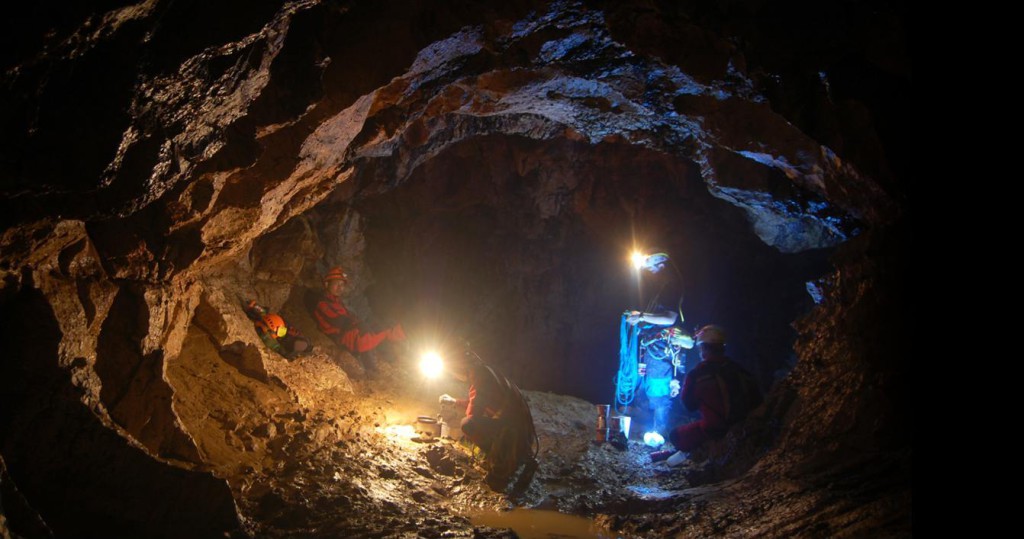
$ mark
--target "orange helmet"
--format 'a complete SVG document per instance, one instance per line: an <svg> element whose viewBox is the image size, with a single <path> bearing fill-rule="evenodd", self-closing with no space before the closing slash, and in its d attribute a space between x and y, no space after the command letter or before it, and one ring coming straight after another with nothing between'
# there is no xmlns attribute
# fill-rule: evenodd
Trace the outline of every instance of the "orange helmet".
<svg viewBox="0 0 1024 539"><path fill-rule="evenodd" d="M268 314L263 317L263 323L272 334L279 338L284 337L287 333L287 327L282 317L276 314Z"/></svg>
<svg viewBox="0 0 1024 539"><path fill-rule="evenodd" d="M342 267L338 266L335 266L328 271L323 280L326 282L329 282L335 280L341 280L347 282L348 278Z"/></svg>

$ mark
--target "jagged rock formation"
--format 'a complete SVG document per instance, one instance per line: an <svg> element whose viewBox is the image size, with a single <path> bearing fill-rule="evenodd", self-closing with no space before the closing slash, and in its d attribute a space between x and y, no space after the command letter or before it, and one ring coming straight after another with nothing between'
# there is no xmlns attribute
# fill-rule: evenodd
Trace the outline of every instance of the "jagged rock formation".
<svg viewBox="0 0 1024 539"><path fill-rule="evenodd" d="M362 312L403 319L416 335L446 316L449 331L467 334L524 386L599 398L605 390L596 367L614 355L617 316L633 299L620 258L635 234L678 255L688 293L688 318L734 326L735 348L766 385L791 362L791 321L810 306L802 282L822 275L827 251L869 229L879 237L907 216L898 155L893 158L879 98L860 102L848 68L814 72L832 57L851 63L840 34L812 60L780 61L796 47L756 23L757 2L721 10L657 2L391 2L144 2L75 8L54 19L44 3L8 33L20 38L3 56L0 275L4 342L13 343L0 369L0 448L6 485L16 485L24 512L3 497L7 518L33 535L44 525L58 535L125 534L210 535L252 528L243 475L272 467L287 445L315 432L319 444L344 441L349 424L326 419L345 415L365 386L352 379L354 359L332 360L322 339L314 355L292 364L263 348L238 304L242 297L258 297L319 340L306 307L326 266L342 262L354 277L351 305ZM889 286L854 292L840 269L829 309L799 328L816 339L797 348L801 363L778 393L763 443L778 448L760 469L758 482L869 437L873 451L904 455L911 442L894 432L913 425L899 393L908 383L899 364L877 368L878 351L862 349L849 337L886 306ZM887 77L909 87L909 67L899 40L898 13L882 10L881 20L852 17L850 27L887 29L870 44L897 48L867 56ZM875 417L883 432L836 431L837 415L866 426ZM845 389L830 406L819 388L841 381ZM868 266L876 253L867 249L840 267ZM879 408L865 407L862 387L880 392ZM831 435L828 453L805 442ZM754 464L749 459L728 474L737 475ZM864 313L848 319L851 304Z"/></svg>

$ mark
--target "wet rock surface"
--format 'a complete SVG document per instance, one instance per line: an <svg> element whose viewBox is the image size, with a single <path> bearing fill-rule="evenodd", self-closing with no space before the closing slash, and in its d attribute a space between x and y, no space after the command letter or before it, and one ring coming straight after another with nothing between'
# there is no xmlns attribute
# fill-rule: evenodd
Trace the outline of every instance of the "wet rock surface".
<svg viewBox="0 0 1024 539"><path fill-rule="evenodd" d="M469 508L539 507L590 515L629 535L909 535L912 422L902 288L911 237L902 122L911 70L900 8L744 2L708 7L672 2L277 2L148 0L61 7L47 1L4 21L0 102L0 335L9 345L0 365L0 534L31 536L509 536L506 531L474 529L464 515ZM555 389L597 399L608 391L618 314L632 302L625 273L608 270L637 239L668 249L683 266L689 323L719 322L735 329L732 348L772 393L756 416L678 472L647 464L646 449L592 444L590 404L572 397L529 391L542 443L535 470L503 495L490 490L467 452L449 442L415 442L401 426L436 407L436 390L416 379L405 351L377 377L318 333L309 312L325 268L340 263L353 275L348 304L376 324L411 316L410 334L469 335L490 359L528 389ZM254 298L283 315L314 342L314 352L292 362L263 347L240 305ZM838 244L844 246L815 290L821 305L789 328L811 305L803 284L826 273L825 259Z"/></svg>
<svg viewBox="0 0 1024 539"><path fill-rule="evenodd" d="M640 508L669 507L687 486L686 473L698 466L689 464L673 469L664 464L650 464L650 448L634 440L625 450L594 442L594 405L576 398L527 391L541 443L536 462L522 467L506 486L487 486L485 462L470 447L450 439L425 440L411 431L416 411L427 413L437 409L436 398L418 398L374 391L351 403L352 411L340 418L298 416L284 421L260 469L247 469L229 479L245 516L248 530L259 536L398 536L417 533L429 537L470 537L495 530L475 530L467 518L481 511L499 511L521 506L592 516L604 513L631 513Z"/></svg>

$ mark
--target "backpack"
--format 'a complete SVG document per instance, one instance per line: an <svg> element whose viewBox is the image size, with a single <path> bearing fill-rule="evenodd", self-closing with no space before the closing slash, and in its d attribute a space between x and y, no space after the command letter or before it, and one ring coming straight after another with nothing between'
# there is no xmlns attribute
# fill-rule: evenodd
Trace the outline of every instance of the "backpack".
<svg viewBox="0 0 1024 539"><path fill-rule="evenodd" d="M716 366L708 375L715 378L722 393L727 396L726 410L722 410L721 414L725 419L726 423L730 426L743 420L753 410L764 401L756 379L745 369L730 360Z"/></svg>
<svg viewBox="0 0 1024 539"><path fill-rule="evenodd" d="M487 370L503 391L503 399L501 416L504 426L499 436L488 453L489 457L492 461L493 469L497 471L499 476L508 476L525 460L536 457L539 447L539 441L528 404L518 387L506 377L498 373L488 366Z"/></svg>

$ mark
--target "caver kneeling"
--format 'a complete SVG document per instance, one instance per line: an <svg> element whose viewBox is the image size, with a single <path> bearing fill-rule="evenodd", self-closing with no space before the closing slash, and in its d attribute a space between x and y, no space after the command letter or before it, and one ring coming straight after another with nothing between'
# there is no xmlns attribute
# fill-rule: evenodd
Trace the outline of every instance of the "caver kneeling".
<svg viewBox="0 0 1024 539"><path fill-rule="evenodd" d="M468 399L456 399L446 394L441 396L438 401L465 408L465 417L461 423L463 435L483 451L491 468L487 481L493 486L504 485L518 468L534 456L537 439L529 407L518 387L507 378L485 364L471 351L447 367L447 371L457 380L470 383Z"/></svg>

